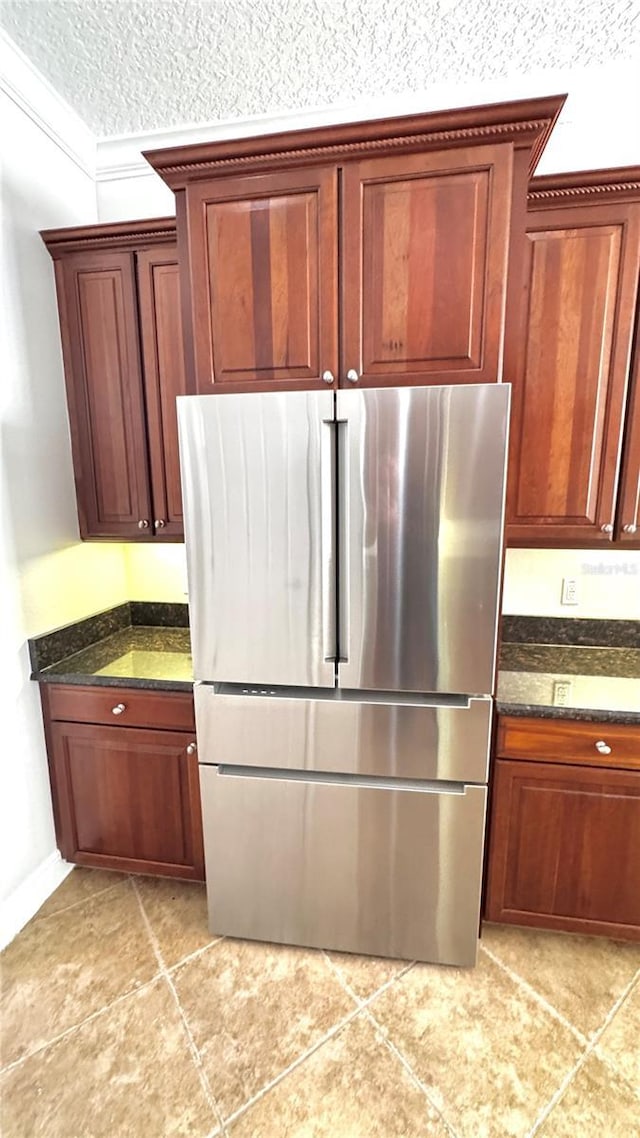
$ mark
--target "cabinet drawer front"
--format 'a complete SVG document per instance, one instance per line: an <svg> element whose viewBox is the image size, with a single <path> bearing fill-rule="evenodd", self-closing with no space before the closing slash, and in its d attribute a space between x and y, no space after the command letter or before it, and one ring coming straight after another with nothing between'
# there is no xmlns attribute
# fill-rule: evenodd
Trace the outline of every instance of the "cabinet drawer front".
<svg viewBox="0 0 640 1138"><path fill-rule="evenodd" d="M54 685L47 685L45 698L48 699L49 717L53 720L60 720L121 726L150 727L175 730L196 730L192 692L177 692L138 690L125 687L90 687Z"/></svg>
<svg viewBox="0 0 640 1138"><path fill-rule="evenodd" d="M498 754L503 757L533 759L543 762L553 762L562 761L573 764L592 766L640 769L640 725L623 725L604 722L586 722L566 720L549 720L530 718L503 718L499 720L498 743Z"/></svg>

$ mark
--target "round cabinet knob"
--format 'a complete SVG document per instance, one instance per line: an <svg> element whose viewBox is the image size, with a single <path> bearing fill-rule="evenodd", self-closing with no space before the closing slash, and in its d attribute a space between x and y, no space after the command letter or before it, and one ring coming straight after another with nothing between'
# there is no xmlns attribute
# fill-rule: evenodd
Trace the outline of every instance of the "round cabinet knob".
<svg viewBox="0 0 640 1138"><path fill-rule="evenodd" d="M156 529L160 529L164 528L166 524L165 520L161 519L156 519L154 522L154 526Z"/></svg>
<svg viewBox="0 0 640 1138"><path fill-rule="evenodd" d="M186 754L192 755L196 753L197 749L197 742L192 742L186 746Z"/></svg>
<svg viewBox="0 0 640 1138"><path fill-rule="evenodd" d="M631 534L635 534L637 531L637 526L632 523L628 523L623 526L623 532Z"/></svg>
<svg viewBox="0 0 640 1138"><path fill-rule="evenodd" d="M601 740L595 743L596 750L601 754L606 755L610 754L612 749L605 741Z"/></svg>
<svg viewBox="0 0 640 1138"><path fill-rule="evenodd" d="M359 378L358 372L354 369L349 369L346 374L346 378L349 382L354 383L358 382Z"/></svg>
<svg viewBox="0 0 640 1138"><path fill-rule="evenodd" d="M138 528L141 530L147 529L149 526L149 521L146 519L140 519L138 522Z"/></svg>
<svg viewBox="0 0 640 1138"><path fill-rule="evenodd" d="M601 526L601 532L608 534L613 533L613 525L610 523L606 523Z"/></svg>
<svg viewBox="0 0 640 1138"><path fill-rule="evenodd" d="M126 705L123 703L119 703L111 709L113 715L118 716L122 714L126 710Z"/></svg>
<svg viewBox="0 0 640 1138"><path fill-rule="evenodd" d="M334 374L329 370L325 370L322 374L322 379L327 385L333 384L334 380Z"/></svg>

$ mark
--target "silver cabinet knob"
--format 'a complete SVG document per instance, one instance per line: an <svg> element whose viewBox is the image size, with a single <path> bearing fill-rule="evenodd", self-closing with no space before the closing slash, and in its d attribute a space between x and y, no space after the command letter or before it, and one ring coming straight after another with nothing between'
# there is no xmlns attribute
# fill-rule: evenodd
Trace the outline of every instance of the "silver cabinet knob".
<svg viewBox="0 0 640 1138"><path fill-rule="evenodd" d="M149 521L146 519L140 519L138 522L138 528L141 530L147 529L149 526Z"/></svg>
<svg viewBox="0 0 640 1138"><path fill-rule="evenodd" d="M333 384L334 380L334 374L329 370L325 370L322 374L322 380L327 384Z"/></svg>
<svg viewBox="0 0 640 1138"><path fill-rule="evenodd" d="M623 526L623 532L631 534L635 534L637 531L637 526L632 523L628 523Z"/></svg>
<svg viewBox="0 0 640 1138"><path fill-rule="evenodd" d="M601 754L606 755L610 754L612 749L605 741L601 740L595 743L596 750Z"/></svg>
<svg viewBox="0 0 640 1138"><path fill-rule="evenodd" d="M111 709L113 715L118 716L122 714L126 710L126 705L123 703L119 703Z"/></svg>
<svg viewBox="0 0 640 1138"><path fill-rule="evenodd" d="M346 374L346 378L349 382L354 383L358 382L359 378L358 372L354 369L349 369Z"/></svg>
<svg viewBox="0 0 640 1138"><path fill-rule="evenodd" d="M601 532L608 534L613 533L613 524L609 523L606 523L601 526Z"/></svg>
<svg viewBox="0 0 640 1138"><path fill-rule="evenodd" d="M186 754L192 755L196 753L197 749L197 742L192 742L186 746Z"/></svg>
<svg viewBox="0 0 640 1138"><path fill-rule="evenodd" d="M165 520L161 519L156 519L154 522L154 526L156 529L160 529L164 528L166 524Z"/></svg>

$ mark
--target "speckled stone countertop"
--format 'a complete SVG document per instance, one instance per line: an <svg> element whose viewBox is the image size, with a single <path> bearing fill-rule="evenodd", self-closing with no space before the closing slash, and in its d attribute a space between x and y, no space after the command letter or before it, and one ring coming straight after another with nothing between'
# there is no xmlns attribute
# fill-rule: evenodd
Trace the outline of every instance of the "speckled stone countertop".
<svg viewBox="0 0 640 1138"><path fill-rule="evenodd" d="M640 723L640 622L520 617L506 617L503 621L496 710L508 715ZM187 605L130 602L29 641L33 680L84 685L128 686L164 690L190 690L193 680Z"/></svg>
<svg viewBox="0 0 640 1138"><path fill-rule="evenodd" d="M130 602L29 641L32 669L32 678L39 681L81 685L128 686L159 690L191 690L193 679L187 605Z"/></svg>
<svg viewBox="0 0 640 1138"><path fill-rule="evenodd" d="M496 710L506 715L543 717L640 724L640 623L632 621L591 621L542 618L536 628L536 618L513 618L503 622L503 634L512 638L501 645ZM534 642L544 636L550 643Z"/></svg>

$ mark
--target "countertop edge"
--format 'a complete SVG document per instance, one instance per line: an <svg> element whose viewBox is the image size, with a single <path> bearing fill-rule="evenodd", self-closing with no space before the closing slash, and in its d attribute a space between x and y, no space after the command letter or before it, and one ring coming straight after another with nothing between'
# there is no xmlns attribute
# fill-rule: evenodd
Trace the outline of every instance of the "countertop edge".
<svg viewBox="0 0 640 1138"><path fill-rule="evenodd" d="M34 671L30 678L39 683L49 683L73 686L93 686L118 687L168 691L193 691L193 682L169 679L137 678L121 676L113 676L82 674L47 673Z"/></svg>
<svg viewBox="0 0 640 1138"><path fill-rule="evenodd" d="M620 710L611 710L550 706L535 704L508 703L497 700L495 706L496 711L499 715L517 717L525 717L543 719L557 719L593 722L605 722L626 725L640 724L640 712Z"/></svg>

